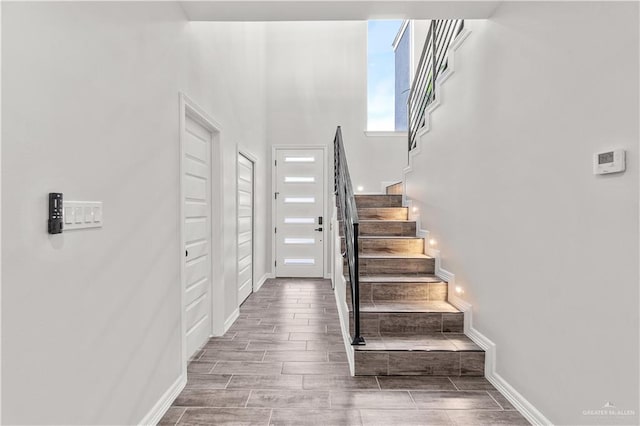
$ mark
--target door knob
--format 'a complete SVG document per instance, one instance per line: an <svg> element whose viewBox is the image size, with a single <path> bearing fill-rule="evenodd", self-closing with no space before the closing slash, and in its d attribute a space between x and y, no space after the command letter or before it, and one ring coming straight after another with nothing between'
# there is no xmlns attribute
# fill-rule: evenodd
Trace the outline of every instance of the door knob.
<svg viewBox="0 0 640 426"><path fill-rule="evenodd" d="M321 227L317 228L316 228L313 230L320 232L324 231L323 230L323 228Z"/></svg>

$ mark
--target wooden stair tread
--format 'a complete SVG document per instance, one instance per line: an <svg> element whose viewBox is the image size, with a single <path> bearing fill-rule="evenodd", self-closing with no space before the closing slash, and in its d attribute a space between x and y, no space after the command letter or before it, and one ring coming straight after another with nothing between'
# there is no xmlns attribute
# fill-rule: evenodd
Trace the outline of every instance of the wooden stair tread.
<svg viewBox="0 0 640 426"><path fill-rule="evenodd" d="M370 210L399 210L408 211L408 207L400 206L384 206L376 207L368 206L364 206L362 207L358 207L358 210L365 210L363 211Z"/></svg>
<svg viewBox="0 0 640 426"><path fill-rule="evenodd" d="M371 235L366 235L364 236L359 236L359 239L372 239L391 240L395 239L406 240L420 240L424 239L422 237L408 236L387 236L383 235L379 236ZM345 236L341 236L342 239Z"/></svg>
<svg viewBox="0 0 640 426"><path fill-rule="evenodd" d="M360 281L361 283L365 282L372 283L380 282L385 283L396 283L400 284L405 283L433 283L446 282L435 275L429 274L422 275L412 275L408 276L404 275L360 275Z"/></svg>
<svg viewBox="0 0 640 426"><path fill-rule="evenodd" d="M390 235L359 235L359 240L380 240L391 241L395 240L408 241L412 241L423 240L423 238L421 237L401 235L396 236ZM345 239L344 235L340 235L340 239Z"/></svg>
<svg viewBox="0 0 640 426"><path fill-rule="evenodd" d="M433 352L484 352L481 348L465 335L461 333L431 333L433 334L413 335L369 335L365 336L366 345L360 346L352 346L357 351L410 351Z"/></svg>
<svg viewBox="0 0 640 426"><path fill-rule="evenodd" d="M367 206L365 207L358 207L358 214L361 220L409 220L409 212L407 207L379 207Z"/></svg>
<svg viewBox="0 0 640 426"><path fill-rule="evenodd" d="M451 304L445 301L411 300L378 300L374 301L360 301L360 312L363 313L452 313L456 314L461 312ZM352 311L352 306L349 302L348 307L349 311Z"/></svg>
<svg viewBox="0 0 640 426"><path fill-rule="evenodd" d="M395 195L377 194L356 194L355 197L356 205L358 208L367 207L402 207L402 195L394 194Z"/></svg>
<svg viewBox="0 0 640 426"><path fill-rule="evenodd" d="M414 220L392 219L361 219L360 218L359 223L365 222L372 223L412 223L416 221Z"/></svg>
<svg viewBox="0 0 640 426"><path fill-rule="evenodd" d="M374 253L360 253L359 256L360 259L433 259L430 256L423 254L405 253L407 254L386 254L378 253L372 252Z"/></svg>
<svg viewBox="0 0 640 426"><path fill-rule="evenodd" d="M359 219L359 224L362 224L363 222L370 223L415 223L415 220L406 219ZM343 220L338 220L338 224L342 224Z"/></svg>
<svg viewBox="0 0 640 426"><path fill-rule="evenodd" d="M408 300L392 300L388 301L382 300L374 301L361 301L360 306L360 312L379 313L460 313L460 311L448 302L444 301Z"/></svg>
<svg viewBox="0 0 640 426"><path fill-rule="evenodd" d="M357 208L359 212L371 213L373 211L394 212L402 211L403 212L408 212L408 207L400 207L402 206L394 207L386 207L382 206L384 207L359 207Z"/></svg>
<svg viewBox="0 0 640 426"><path fill-rule="evenodd" d="M358 207L358 210L403 210L407 211L409 207L401 206L386 206L374 207L368 206L364 206L362 207Z"/></svg>

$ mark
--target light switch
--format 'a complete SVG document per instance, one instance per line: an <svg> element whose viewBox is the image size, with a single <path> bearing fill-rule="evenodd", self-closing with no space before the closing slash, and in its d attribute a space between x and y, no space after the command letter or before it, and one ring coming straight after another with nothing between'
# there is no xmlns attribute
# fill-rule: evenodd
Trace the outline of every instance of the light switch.
<svg viewBox="0 0 640 426"><path fill-rule="evenodd" d="M74 209L71 207L65 207L64 210L64 222L65 224L69 224L73 223L74 218L74 214L73 213Z"/></svg>
<svg viewBox="0 0 640 426"><path fill-rule="evenodd" d="M74 215L75 221L74 221L76 224L84 222L83 221L83 210L82 206L76 206L74 209Z"/></svg>
<svg viewBox="0 0 640 426"><path fill-rule="evenodd" d="M101 222L102 220L102 209L101 205L99 206L97 206L93 207L93 214L94 222Z"/></svg>
<svg viewBox="0 0 640 426"><path fill-rule="evenodd" d="M93 221L93 211L91 206L84 206L84 222L87 223L92 223Z"/></svg>
<svg viewBox="0 0 640 426"><path fill-rule="evenodd" d="M102 227L102 202L96 201L65 201L64 206L64 218L65 222L64 231L88 228L98 228Z"/></svg>

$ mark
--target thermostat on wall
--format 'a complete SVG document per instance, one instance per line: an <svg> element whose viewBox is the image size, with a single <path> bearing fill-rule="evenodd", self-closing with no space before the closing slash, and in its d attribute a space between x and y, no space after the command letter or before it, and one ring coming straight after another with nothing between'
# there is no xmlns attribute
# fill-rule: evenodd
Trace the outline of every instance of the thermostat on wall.
<svg viewBox="0 0 640 426"><path fill-rule="evenodd" d="M614 150L611 151L594 154L594 174L598 175L622 172L625 170L625 150Z"/></svg>

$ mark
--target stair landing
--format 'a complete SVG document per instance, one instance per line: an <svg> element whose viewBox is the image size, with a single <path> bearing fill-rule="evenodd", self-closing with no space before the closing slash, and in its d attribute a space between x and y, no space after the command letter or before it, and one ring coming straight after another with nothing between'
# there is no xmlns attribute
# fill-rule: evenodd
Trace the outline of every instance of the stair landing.
<svg viewBox="0 0 640 426"><path fill-rule="evenodd" d="M484 376L484 351L463 334L443 333L433 333L431 334L409 335L404 336L390 335L366 336L366 345L354 347L356 375L410 375L433 376Z"/></svg>

